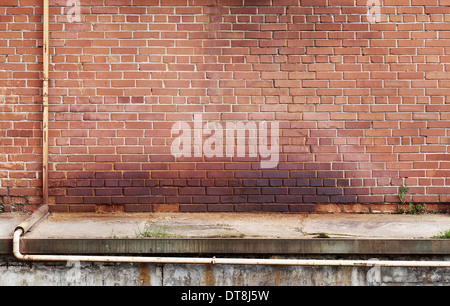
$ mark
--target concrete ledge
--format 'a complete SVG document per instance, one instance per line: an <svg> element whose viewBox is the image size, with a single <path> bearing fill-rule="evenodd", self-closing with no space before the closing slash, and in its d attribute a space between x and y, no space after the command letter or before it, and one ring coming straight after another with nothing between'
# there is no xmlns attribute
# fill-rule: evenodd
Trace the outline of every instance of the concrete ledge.
<svg viewBox="0 0 450 306"><path fill-rule="evenodd" d="M313 238L322 233L331 238L369 239L428 239L450 229L450 215L373 215L351 214L332 214L328 215L318 214L309 215L269 213L265 214L235 213L186 214L170 213L131 214L119 213L95 214L61 214L54 213L34 227L26 234L26 238L96 239L123 238L233 238L301 239ZM27 215L5 214L0 214L0 238L8 238L12 239L14 228L27 217ZM151 235L140 235L147 231Z"/></svg>
<svg viewBox="0 0 450 306"><path fill-rule="evenodd" d="M376 255L450 255L450 241L438 239L255 239L188 238L152 239L47 239L25 238L21 242L21 251L25 254L56 254L60 255L69 254L77 255L84 254L97 254L101 255L112 254L124 255L133 254L145 255L156 254L191 254L195 255L206 254L234 254L247 255L304 255L308 254L327 255L355 255L359 254ZM0 242L0 254L12 254L12 240L3 238Z"/></svg>

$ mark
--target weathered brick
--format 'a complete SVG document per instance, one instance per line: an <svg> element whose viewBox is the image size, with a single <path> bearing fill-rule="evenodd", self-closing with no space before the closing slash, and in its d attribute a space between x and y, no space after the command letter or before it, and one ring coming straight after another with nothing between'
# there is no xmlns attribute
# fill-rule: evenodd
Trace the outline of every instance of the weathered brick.
<svg viewBox="0 0 450 306"><path fill-rule="evenodd" d="M91 0L89 13L82 8L83 17L90 23L69 23L64 13L56 12L52 42L56 45L51 56L50 121L50 185L55 208L64 211L94 211L153 211L256 211L326 212L392 211L398 200L398 185L423 186L414 190L413 201L432 202L448 200L444 193L448 185L448 121L450 113L446 98L450 84L448 26L437 1L386 1L379 23L361 23L361 16L367 13L366 5L349 0L220 1L218 7L202 1ZM37 58L41 56L41 21L34 10L42 4L32 0L4 0L0 5L0 37L5 42L0 48L0 143L0 194L5 205L30 203L30 209L39 203L41 168L41 68ZM184 120L193 128L194 113L203 113L203 122L220 120L223 127L230 121L278 121L280 125L279 161L275 169L261 169L258 158L214 157L174 157L169 149L173 140L171 129L175 122Z"/></svg>

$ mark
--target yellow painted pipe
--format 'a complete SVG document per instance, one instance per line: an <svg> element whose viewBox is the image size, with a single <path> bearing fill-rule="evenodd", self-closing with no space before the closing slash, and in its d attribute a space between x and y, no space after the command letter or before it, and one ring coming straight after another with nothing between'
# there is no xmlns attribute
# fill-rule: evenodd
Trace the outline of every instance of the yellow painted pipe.
<svg viewBox="0 0 450 306"><path fill-rule="evenodd" d="M43 14L44 19L43 32L43 96L43 203L48 205L48 186L49 178L48 180L49 154L49 87L49 0L44 0Z"/></svg>

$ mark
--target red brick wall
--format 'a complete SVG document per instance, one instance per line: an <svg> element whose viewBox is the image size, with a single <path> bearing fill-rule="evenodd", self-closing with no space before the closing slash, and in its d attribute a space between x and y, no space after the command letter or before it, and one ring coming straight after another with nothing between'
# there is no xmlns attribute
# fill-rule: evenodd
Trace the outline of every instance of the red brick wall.
<svg viewBox="0 0 450 306"><path fill-rule="evenodd" d="M81 0L81 22L69 22L67 0L51 0L50 131L50 200L54 211L206 211L361 212L396 211L399 206L398 192L401 185L409 186L406 202L427 203L429 209L440 209L439 204L450 202L449 170L450 4L449 0L381 0L381 14L375 23L367 22L367 0ZM42 201L41 97L42 75L42 0L1 0L0 10L0 204L7 210L32 209ZM193 124L194 114L202 114L204 121L235 122L270 121L279 123L279 163L276 169L261 169L259 158L216 157L176 158L170 153L174 136L170 129L177 120Z"/></svg>

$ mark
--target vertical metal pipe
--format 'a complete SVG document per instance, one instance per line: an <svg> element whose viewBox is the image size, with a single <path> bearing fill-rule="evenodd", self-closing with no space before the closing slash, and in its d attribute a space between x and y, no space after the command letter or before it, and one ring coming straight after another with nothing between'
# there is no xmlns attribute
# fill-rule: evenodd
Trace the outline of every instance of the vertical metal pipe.
<svg viewBox="0 0 450 306"><path fill-rule="evenodd" d="M49 120L49 53L49 0L44 0L43 5L43 15L44 20L43 29L43 203L48 205L48 174L49 160L48 156L49 152L49 126L48 128Z"/></svg>

